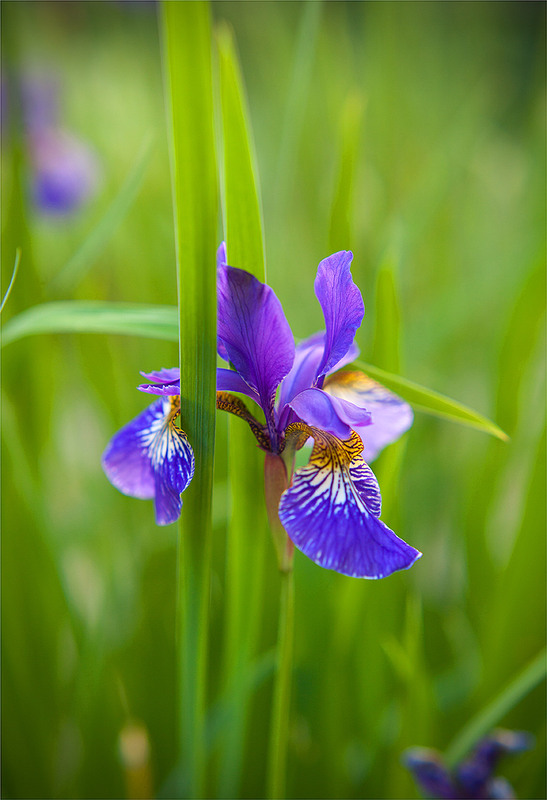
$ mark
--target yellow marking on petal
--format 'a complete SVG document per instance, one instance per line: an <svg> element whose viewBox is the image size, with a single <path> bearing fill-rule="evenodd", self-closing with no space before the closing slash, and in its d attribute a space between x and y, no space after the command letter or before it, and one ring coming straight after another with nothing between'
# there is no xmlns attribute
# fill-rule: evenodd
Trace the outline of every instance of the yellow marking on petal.
<svg viewBox="0 0 547 800"><path fill-rule="evenodd" d="M240 398L227 392L221 391L217 391L217 398L216 405L217 409L231 413L247 422L260 447L268 452L271 450L269 437L266 426L261 424L251 413Z"/></svg>
<svg viewBox="0 0 547 800"><path fill-rule="evenodd" d="M377 389L387 392L388 390L363 372L350 370L346 371L342 370L328 377L324 383L324 390L336 396L336 388L338 388L360 392L365 392Z"/></svg>
<svg viewBox="0 0 547 800"><path fill-rule="evenodd" d="M327 467L334 468L349 469L350 464L362 454L363 444L358 434L353 430L348 440L341 440L331 434L302 422L298 422L288 426L285 432L286 439L296 438L296 449L300 448L310 436L314 438L314 446L309 463L321 469Z"/></svg>

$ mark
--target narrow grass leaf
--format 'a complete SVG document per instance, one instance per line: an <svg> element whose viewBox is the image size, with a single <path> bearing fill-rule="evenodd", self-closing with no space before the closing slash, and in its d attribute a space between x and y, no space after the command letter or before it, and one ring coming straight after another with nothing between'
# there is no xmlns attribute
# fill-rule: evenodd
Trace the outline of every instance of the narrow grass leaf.
<svg viewBox="0 0 547 800"><path fill-rule="evenodd" d="M250 127L248 107L232 34L228 26L224 24L219 27L217 35L220 75L220 93L223 139L223 210L228 259L230 264L252 273L261 281L265 281L264 252L261 206L259 200L258 176Z"/></svg>
<svg viewBox="0 0 547 800"><path fill-rule="evenodd" d="M295 165L302 133L307 101L310 95L310 86L312 78L323 5L322 1L301 3L301 18L292 71L291 81L286 102L276 173L275 200L279 210L285 201L295 178Z"/></svg>
<svg viewBox="0 0 547 800"><path fill-rule="evenodd" d="M229 422L229 444L228 463L231 499L231 511L227 536L225 643L223 662L223 687L229 712L221 749L219 776L219 796L239 797L243 771L246 729L252 697L246 688L244 679L255 656L263 604L265 559L268 544L266 516L263 501L263 454L254 446L248 431L239 420L231 418ZM223 159L222 188L224 228L229 264L246 270L265 282L264 248L257 173L248 108L234 41L230 29L224 24L218 32L219 93Z"/></svg>
<svg viewBox="0 0 547 800"><path fill-rule="evenodd" d="M344 249L353 249L353 244L352 216L353 212L353 190L356 167L358 160L361 128L364 104L360 94L354 93L348 97L342 112L341 133L341 151L334 195L331 209L328 253Z"/></svg>
<svg viewBox="0 0 547 800"><path fill-rule="evenodd" d="M414 409L477 429L490 434L504 441L508 441L508 436L494 423L484 416L464 405L444 395L372 365L356 360L351 366L363 371L370 376L398 394L412 405Z"/></svg>
<svg viewBox="0 0 547 800"><path fill-rule="evenodd" d="M73 256L52 280L49 287L51 291L68 291L74 288L92 266L129 211L140 191L151 158L153 142L150 136L144 142L137 157L136 162L129 173L119 192L107 209L104 215Z"/></svg>
<svg viewBox="0 0 547 800"><path fill-rule="evenodd" d="M446 760L450 766L455 766L471 749L475 744L503 719L506 714L515 706L546 677L547 667L547 653L544 649L535 657L529 663L521 673L488 705L475 716L469 722L456 737L446 751Z"/></svg>
<svg viewBox="0 0 547 800"><path fill-rule="evenodd" d="M22 312L7 322L2 329L2 347L30 335L69 333L93 333L140 336L171 341L178 341L178 331L177 308L173 306L155 306L143 304L122 303L95 301L60 301L36 305Z"/></svg>
<svg viewBox="0 0 547 800"><path fill-rule="evenodd" d="M218 183L215 151L211 51L210 7L206 2L182 3L164 2L162 7L165 89L168 120L174 209L179 303L181 406L181 421L195 452L196 474L185 496L185 505L180 521L177 587L178 607L179 694L178 701L180 770L179 793L186 792L193 798L206 796L205 714L208 667L208 634L212 532L212 494L216 399L216 236L218 220Z"/></svg>
<svg viewBox="0 0 547 800"><path fill-rule="evenodd" d="M21 256L21 251L19 247L16 251L14 266L11 278L8 286L1 303L0 308L0 313L1 313L8 299L18 272Z"/></svg>

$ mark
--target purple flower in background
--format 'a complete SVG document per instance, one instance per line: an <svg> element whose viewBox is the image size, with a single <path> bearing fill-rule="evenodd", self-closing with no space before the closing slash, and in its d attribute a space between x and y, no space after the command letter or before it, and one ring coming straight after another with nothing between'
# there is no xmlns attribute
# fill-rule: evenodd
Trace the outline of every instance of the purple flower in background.
<svg viewBox="0 0 547 800"><path fill-rule="evenodd" d="M88 146L75 137L65 131L56 128L43 130L28 137L33 168L32 185L32 199L36 206L44 212L56 215L64 215L78 210L95 191L97 186L97 161Z"/></svg>
<svg viewBox="0 0 547 800"><path fill-rule="evenodd" d="M296 345L280 303L272 289L247 272L227 265L225 245L220 246L217 257L218 275L218 352L234 369L217 369L217 406L246 420L266 456L266 497L271 520L277 516L293 544L317 564L353 577L380 578L411 566L422 554L401 540L380 520L381 498L377 480L364 458L371 459L386 445L399 437L412 423L412 411L406 403L362 373L354 371L334 372L352 362L359 353L353 339L365 313L360 291L353 282L350 270L352 254L346 250L334 254L320 262L314 288L325 318L325 330ZM169 369L144 375L150 382L139 387L143 391L168 397L180 393L178 369ZM308 465L291 473L294 454L309 438L315 442ZM264 413L265 424L258 420L234 392L241 393L255 402Z"/></svg>
<svg viewBox="0 0 547 800"><path fill-rule="evenodd" d="M31 196L36 207L45 213L62 216L78 210L97 190L99 171L97 158L89 146L61 126L59 122L59 94L56 80L42 76L27 76L21 83L21 96L22 116L32 169L31 184Z"/></svg>
<svg viewBox="0 0 547 800"><path fill-rule="evenodd" d="M512 787L504 778L493 775L499 761L505 754L515 754L531 748L534 739L528 733L497 729L480 741L467 759L459 764L453 771L449 771L440 754L435 750L427 748L413 748L406 751L403 756L403 762L412 773L417 784L427 797L443 800L513 800L516 796Z"/></svg>
<svg viewBox="0 0 547 800"><path fill-rule="evenodd" d="M194 455L185 433L173 423L180 411L180 398L176 396L160 398L118 432L111 440L103 455L102 464L105 472L112 484L124 494L141 499L154 499L157 525L164 525L176 521L180 514L182 503L180 496L190 483L194 473Z"/></svg>

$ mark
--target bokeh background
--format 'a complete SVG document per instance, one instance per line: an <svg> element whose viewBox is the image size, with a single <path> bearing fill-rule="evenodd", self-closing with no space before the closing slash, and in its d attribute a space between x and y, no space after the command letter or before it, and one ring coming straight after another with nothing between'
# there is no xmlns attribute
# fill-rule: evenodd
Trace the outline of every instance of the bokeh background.
<svg viewBox="0 0 547 800"><path fill-rule="evenodd" d="M289 761L289 797L419 797L399 758L407 746L424 745L444 749L465 723L494 698L540 651L545 639L545 408L544 365L545 241L545 8L543 3L215 2L212 15L234 28L247 90L261 183L268 275L297 337L308 336L323 324L312 286L318 260L339 248L354 250L353 275L365 298L366 316L357 338L365 359L462 401L494 419L512 437L508 443L418 412L411 433L372 464L384 490L384 521L425 554L412 571L379 582L355 581L317 567L297 553L295 666ZM100 456L112 433L145 406L137 372L177 364L177 345L140 338L68 335L26 338L2 350L2 563L3 795L12 798L169 796L169 778L176 756L174 613L176 526L155 527L151 505L121 496L109 485L100 468ZM93 299L176 305L174 242L157 8L149 2L2 3L2 292L8 287L16 246L22 249L21 267L2 318L49 299ZM268 656L276 640L276 571L273 545L265 571L261 634L240 796L262 797L272 679ZM39 159L27 109L36 92L55 105L55 124L82 145L77 157L81 194L57 209L36 192ZM501 725L534 732L537 746L502 768L522 798L545 798L545 695L540 685L500 720ZM226 420L218 417L210 697L219 694L222 644L227 495ZM211 795L224 796L216 771L218 742L229 735L229 723L211 708Z"/></svg>

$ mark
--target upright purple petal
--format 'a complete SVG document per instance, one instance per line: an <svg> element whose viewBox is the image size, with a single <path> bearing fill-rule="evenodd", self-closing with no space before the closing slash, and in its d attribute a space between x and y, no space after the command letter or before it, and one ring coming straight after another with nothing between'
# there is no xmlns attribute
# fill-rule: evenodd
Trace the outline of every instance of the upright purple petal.
<svg viewBox="0 0 547 800"><path fill-rule="evenodd" d="M345 400L370 412L372 416L371 424L365 430L359 426L354 427L363 440L364 450L363 456L367 462L374 460L383 448L396 440L411 427L413 420L413 412L410 406L399 397L360 371L338 372L327 378L323 387L324 391L334 397Z"/></svg>
<svg viewBox="0 0 547 800"><path fill-rule="evenodd" d="M217 249L216 259L217 275L220 269L228 266L227 261L226 245L224 240ZM219 356L226 361L230 360L223 342L217 337L217 351Z"/></svg>
<svg viewBox="0 0 547 800"><path fill-rule="evenodd" d="M162 397L124 427L112 438L103 455L102 464L107 477L114 486L124 494L142 499L155 499L156 524L163 525L174 521L179 517L182 503L180 495L191 481L194 471L194 454L186 436L173 422L179 410L178 397L166 398Z"/></svg>
<svg viewBox="0 0 547 800"><path fill-rule="evenodd" d="M326 327L326 334L324 354L318 369L318 377L326 374L334 368L347 353L354 339L356 331L361 324L364 314L364 305L360 291L353 281L350 270L353 254L349 251L339 251L320 262L314 286L315 292L323 311Z"/></svg>
<svg viewBox="0 0 547 800"><path fill-rule="evenodd" d="M422 554L396 536L378 517L380 509L380 495L378 485L372 472L361 456L362 444L357 434L353 433L348 441L342 441L328 433L301 423L296 423L287 429L286 436L301 439L312 435L315 441L309 464L295 472L291 486L282 496L279 508L280 520L297 548L319 565L349 576L374 579L385 577L398 570L408 569Z"/></svg>
<svg viewBox="0 0 547 800"><path fill-rule="evenodd" d="M358 426L363 427L370 424L371 416L369 412L347 401L330 396L322 390L317 388L310 388L301 392L291 400L290 406L296 414L299 419L310 425L328 432L341 439L347 439L351 436L352 430Z"/></svg>
<svg viewBox="0 0 547 800"><path fill-rule="evenodd" d="M281 384L279 395L279 406L280 412L290 400L302 391L313 386L316 380L317 372L323 356L325 343L325 332L321 331L300 342L295 348L295 357L292 368Z"/></svg>
<svg viewBox="0 0 547 800"><path fill-rule="evenodd" d="M272 439L276 437L273 421L273 407L276 389L281 381L289 372L293 364L295 349L293 337L279 301L271 288L260 282L248 272L228 266L221 265L218 271L218 337L225 350L229 360L243 379L257 394L271 431Z"/></svg>

